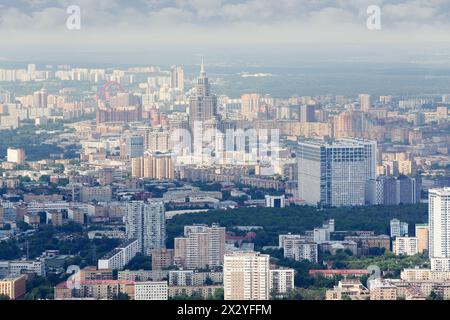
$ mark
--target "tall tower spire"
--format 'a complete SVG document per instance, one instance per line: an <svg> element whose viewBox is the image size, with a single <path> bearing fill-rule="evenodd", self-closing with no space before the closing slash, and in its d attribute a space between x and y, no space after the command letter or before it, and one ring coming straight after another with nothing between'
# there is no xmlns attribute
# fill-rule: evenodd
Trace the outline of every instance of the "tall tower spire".
<svg viewBox="0 0 450 320"><path fill-rule="evenodd" d="M204 63L204 59L202 56L201 65L200 74L203 75L205 75L206 71L205 73Z"/></svg>

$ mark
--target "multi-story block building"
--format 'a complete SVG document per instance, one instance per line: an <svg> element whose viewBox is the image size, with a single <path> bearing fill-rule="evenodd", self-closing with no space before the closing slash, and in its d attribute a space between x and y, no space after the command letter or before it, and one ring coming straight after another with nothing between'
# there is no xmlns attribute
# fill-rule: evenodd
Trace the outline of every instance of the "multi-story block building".
<svg viewBox="0 0 450 320"><path fill-rule="evenodd" d="M295 269L271 269L269 273L270 280L269 290L270 294L279 295L283 295L288 293L294 289L294 283Z"/></svg>
<svg viewBox="0 0 450 320"><path fill-rule="evenodd" d="M376 142L351 139L344 139L331 142L327 142L315 140L300 142L298 146L298 188L299 198L303 199L306 204L314 205L318 204L328 206L343 206L364 205L366 197L365 193L366 183L371 179L375 179L376 173Z"/></svg>
<svg viewBox="0 0 450 320"><path fill-rule="evenodd" d="M174 249L170 249L163 248L159 249L154 249L150 251L150 252L152 259L152 270L162 270L174 265Z"/></svg>
<svg viewBox="0 0 450 320"><path fill-rule="evenodd" d="M418 253L422 254L428 251L429 243L429 231L428 224L416 224L415 229L415 236L417 237L418 241Z"/></svg>
<svg viewBox="0 0 450 320"><path fill-rule="evenodd" d="M139 240L135 239L131 239L124 242L124 243L107 254L98 261L98 269L105 269L120 270L124 268L136 255L140 250L140 245Z"/></svg>
<svg viewBox="0 0 450 320"><path fill-rule="evenodd" d="M168 284L164 280L160 282L135 282L135 300L168 300Z"/></svg>
<svg viewBox="0 0 450 320"><path fill-rule="evenodd" d="M428 210L429 214L429 255L431 262L431 268L435 271L450 271L450 188L435 189L429 189L429 206Z"/></svg>
<svg viewBox="0 0 450 320"><path fill-rule="evenodd" d="M223 266L223 259L225 252L225 228L215 224L210 227L203 225L185 226L183 238L175 238L175 260L179 265L191 270L196 269L211 268Z"/></svg>
<svg viewBox="0 0 450 320"><path fill-rule="evenodd" d="M19 275L21 276L9 277L2 279L0 279L0 295L4 295L6 296L11 300L15 300L25 295L26 291L26 281L27 277L24 275Z"/></svg>
<svg viewBox="0 0 450 320"><path fill-rule="evenodd" d="M224 262L224 296L225 300L268 300L269 298L270 277L269 268L269 260L270 256L256 252L238 252L225 255Z"/></svg>
<svg viewBox="0 0 450 320"><path fill-rule="evenodd" d="M418 254L418 239L415 237L398 237L394 240L393 245L393 250L394 254L399 255L405 255L410 256Z"/></svg>
<svg viewBox="0 0 450 320"><path fill-rule="evenodd" d="M409 231L409 227L408 223L404 222L399 221L401 220L396 219L392 219L390 222L390 234L391 238L399 237L403 237L408 236Z"/></svg>
<svg viewBox="0 0 450 320"><path fill-rule="evenodd" d="M173 160L171 154L155 154L151 155L146 155L142 157L139 157L132 159L132 176L136 178L144 178L160 180L170 180L174 179L174 165Z"/></svg>
<svg viewBox="0 0 450 320"><path fill-rule="evenodd" d="M126 234L128 239L138 239L140 244L140 253L149 254L152 249L158 249L165 248L166 235L165 222L165 211L164 204L159 201L151 201L147 203L140 201L133 201L126 204L125 222L126 228Z"/></svg>

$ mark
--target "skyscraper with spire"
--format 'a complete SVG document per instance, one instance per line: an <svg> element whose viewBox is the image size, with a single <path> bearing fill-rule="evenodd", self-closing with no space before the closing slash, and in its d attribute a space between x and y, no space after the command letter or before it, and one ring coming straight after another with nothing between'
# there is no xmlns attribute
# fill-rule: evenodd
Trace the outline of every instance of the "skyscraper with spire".
<svg viewBox="0 0 450 320"><path fill-rule="evenodd" d="M202 129L207 121L216 119L217 115L217 97L211 93L209 81L205 71L204 62L202 58L200 73L197 81L195 94L190 97L189 104L189 124L192 132L194 135L194 127L196 122L200 124L201 122Z"/></svg>

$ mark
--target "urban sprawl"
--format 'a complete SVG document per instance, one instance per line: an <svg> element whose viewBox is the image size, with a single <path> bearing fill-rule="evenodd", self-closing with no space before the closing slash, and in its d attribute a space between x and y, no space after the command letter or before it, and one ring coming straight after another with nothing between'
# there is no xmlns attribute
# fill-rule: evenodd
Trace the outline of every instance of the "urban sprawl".
<svg viewBox="0 0 450 320"><path fill-rule="evenodd" d="M198 77L188 80L182 66L94 69L29 64L22 69L0 69L0 299L111 300L326 300L450 300L450 150L449 120L450 94L415 96L377 96L356 92L354 97L325 95L276 98L266 93L245 93L240 98L214 94L214 78L209 78L202 60Z"/></svg>

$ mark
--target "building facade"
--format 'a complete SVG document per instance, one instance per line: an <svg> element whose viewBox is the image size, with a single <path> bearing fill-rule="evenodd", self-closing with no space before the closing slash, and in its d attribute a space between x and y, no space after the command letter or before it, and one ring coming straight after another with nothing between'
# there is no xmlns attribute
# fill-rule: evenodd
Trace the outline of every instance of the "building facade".
<svg viewBox="0 0 450 320"><path fill-rule="evenodd" d="M429 255L431 262L431 267L433 271L450 271L450 187L438 189L430 189L429 192Z"/></svg>
<svg viewBox="0 0 450 320"><path fill-rule="evenodd" d="M245 253L241 252L225 255L224 262L224 296L225 300L267 300L270 298L269 293L270 282L269 263L269 255L262 254L255 252L249 252Z"/></svg>
<svg viewBox="0 0 450 320"><path fill-rule="evenodd" d="M165 210L163 202L157 201L144 202L142 201L134 201L126 204L125 222L126 228L126 234L128 239L138 239L141 247L139 251L145 254L149 254L152 249L158 249L165 248L166 235L165 222Z"/></svg>
<svg viewBox="0 0 450 320"><path fill-rule="evenodd" d="M306 204L313 205L338 206L345 206L364 205L366 200L366 183L371 179L375 179L376 173L376 142L352 139L343 139L332 142L327 142L315 140L300 142L298 146L298 190L299 198L304 200Z"/></svg>

